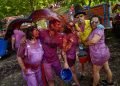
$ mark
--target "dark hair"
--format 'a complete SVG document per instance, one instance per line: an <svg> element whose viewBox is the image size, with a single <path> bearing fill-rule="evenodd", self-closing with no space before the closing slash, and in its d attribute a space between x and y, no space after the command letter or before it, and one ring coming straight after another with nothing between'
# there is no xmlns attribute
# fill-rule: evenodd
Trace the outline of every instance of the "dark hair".
<svg viewBox="0 0 120 86"><path fill-rule="evenodd" d="M90 23L93 17L97 17L101 25L102 21L101 17L97 15L93 15L90 19Z"/></svg>
<svg viewBox="0 0 120 86"><path fill-rule="evenodd" d="M66 23L66 25L64 27L64 31L62 31L66 34L72 33L72 29L74 26L75 25L71 26L69 23L71 22Z"/></svg>
<svg viewBox="0 0 120 86"><path fill-rule="evenodd" d="M75 7L75 12L74 17L75 19L77 15L81 14L86 15L86 13L83 7L78 4L76 4Z"/></svg>
<svg viewBox="0 0 120 86"><path fill-rule="evenodd" d="M33 33L33 29L34 31L36 27L34 26L29 27L27 28L25 34L26 32L26 38L30 40L32 39L33 35L32 31Z"/></svg>
<svg viewBox="0 0 120 86"><path fill-rule="evenodd" d="M51 24L55 24L56 22L60 22L60 21L56 19L53 19L49 21L49 27L51 30Z"/></svg>
<svg viewBox="0 0 120 86"><path fill-rule="evenodd" d="M71 29L70 29L66 26L64 26L64 30L63 33L68 34L72 32Z"/></svg>

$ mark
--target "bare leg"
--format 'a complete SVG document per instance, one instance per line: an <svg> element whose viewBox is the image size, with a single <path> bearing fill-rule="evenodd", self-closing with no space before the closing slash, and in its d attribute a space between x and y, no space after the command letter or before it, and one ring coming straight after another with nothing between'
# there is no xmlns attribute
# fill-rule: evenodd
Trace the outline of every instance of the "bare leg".
<svg viewBox="0 0 120 86"><path fill-rule="evenodd" d="M58 86L64 86L64 81L59 78L60 80L59 79L60 83L59 82L60 85Z"/></svg>
<svg viewBox="0 0 120 86"><path fill-rule="evenodd" d="M81 75L85 76L85 63L81 63L83 64L80 64L81 71Z"/></svg>
<svg viewBox="0 0 120 86"><path fill-rule="evenodd" d="M75 67L73 66L71 67L73 78L74 80L77 85L78 86L80 86L79 82L77 78L77 73L76 75Z"/></svg>
<svg viewBox="0 0 120 86"><path fill-rule="evenodd" d="M78 69L81 73L81 75L85 75L85 63L80 63L79 58L76 53L76 60L79 64L77 65L79 66Z"/></svg>
<svg viewBox="0 0 120 86"><path fill-rule="evenodd" d="M103 66L106 73L107 73L107 77L108 83L111 83L112 81L112 73L109 66L108 62L109 61L105 62Z"/></svg>
<svg viewBox="0 0 120 86"><path fill-rule="evenodd" d="M49 86L54 86L54 81L53 80L49 80L48 83Z"/></svg>
<svg viewBox="0 0 120 86"><path fill-rule="evenodd" d="M100 76L99 71L100 73L101 66L93 65L93 86L97 86L99 82Z"/></svg>

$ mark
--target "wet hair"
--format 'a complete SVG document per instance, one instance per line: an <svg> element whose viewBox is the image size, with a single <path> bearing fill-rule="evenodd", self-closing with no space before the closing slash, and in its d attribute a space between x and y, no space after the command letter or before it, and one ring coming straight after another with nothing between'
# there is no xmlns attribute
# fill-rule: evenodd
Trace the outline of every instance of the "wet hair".
<svg viewBox="0 0 120 86"><path fill-rule="evenodd" d="M93 15L90 19L90 23L92 20L92 18L97 17L101 25L102 21L101 17L97 15Z"/></svg>
<svg viewBox="0 0 120 86"><path fill-rule="evenodd" d="M33 38L33 31L35 30L36 26L30 26L32 27L28 27L25 32L26 33L26 37L29 41L30 40Z"/></svg>
<svg viewBox="0 0 120 86"><path fill-rule="evenodd" d="M68 34L72 32L67 26L64 26L64 30L63 33Z"/></svg>
<svg viewBox="0 0 120 86"><path fill-rule="evenodd" d="M67 34L72 33L72 25L71 27L69 23L71 22L67 23L64 27L63 33Z"/></svg>
<svg viewBox="0 0 120 86"><path fill-rule="evenodd" d="M56 19L53 19L49 21L49 28L51 28L51 24L55 24L56 22L60 22L60 21Z"/></svg>

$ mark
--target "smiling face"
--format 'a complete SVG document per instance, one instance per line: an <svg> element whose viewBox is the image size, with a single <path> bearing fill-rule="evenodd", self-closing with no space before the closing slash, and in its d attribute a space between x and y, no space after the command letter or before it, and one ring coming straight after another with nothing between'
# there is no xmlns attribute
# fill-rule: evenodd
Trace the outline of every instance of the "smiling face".
<svg viewBox="0 0 120 86"><path fill-rule="evenodd" d="M25 32L26 33L26 37L29 41L30 40L34 39L39 38L39 30L34 26L30 26L32 27L28 27Z"/></svg>
<svg viewBox="0 0 120 86"><path fill-rule="evenodd" d="M76 16L77 21L83 23L84 23L85 19L85 15L84 14L80 14Z"/></svg>
<svg viewBox="0 0 120 86"><path fill-rule="evenodd" d="M99 18L98 17L94 17L92 18L90 24L91 22L91 27L94 29L96 29L97 25L100 24Z"/></svg>
<svg viewBox="0 0 120 86"><path fill-rule="evenodd" d="M33 37L38 38L39 37L39 33L38 29L34 29L32 33L33 35Z"/></svg>
<svg viewBox="0 0 120 86"><path fill-rule="evenodd" d="M62 23L59 21L53 21L50 25L50 29L56 32L60 32L62 29Z"/></svg>

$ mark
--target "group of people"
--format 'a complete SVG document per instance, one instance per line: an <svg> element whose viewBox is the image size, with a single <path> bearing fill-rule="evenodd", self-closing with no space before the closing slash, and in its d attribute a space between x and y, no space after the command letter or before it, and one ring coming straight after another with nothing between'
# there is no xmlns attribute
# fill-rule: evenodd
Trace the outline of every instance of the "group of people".
<svg viewBox="0 0 120 86"><path fill-rule="evenodd" d="M107 75L107 79L102 81L104 84L109 85L113 85L112 77L112 73L109 66L108 61L110 57L110 55L109 48L106 46L105 41L104 31L104 27L105 26L101 25L101 21L100 17L96 16L97 15L92 16L90 20L86 20L85 18L86 14L87 13L81 10L77 12L76 12L74 16L74 18L76 22L70 21L69 21L64 24L62 23L60 19L53 19L49 20L49 24L48 29L40 30L37 29L37 27L33 26L28 27L25 32L19 32L19 30L14 30L14 34L12 37L13 41L18 41L20 42L16 44L17 55L17 59L20 66L21 67L23 76L26 81L28 86L55 86L54 79L54 74L56 74L60 79L60 86L63 86L63 81L61 80L60 73L62 69L63 68L67 68L71 69L73 78L74 83L75 82L74 86L80 86L80 82L78 79L75 66L76 60L77 55L79 60L82 58L81 53L85 53L84 57L85 61L80 61L81 67L81 75L85 76L85 66L84 64L89 61L92 65L92 76L91 76L93 79L92 86L97 86L101 83L99 83L100 79L100 71L103 67ZM62 67L61 60L65 61ZM82 48L84 52L80 52L79 47L80 49ZM12 47L14 50L14 43L12 43ZM22 36L18 38L20 38L21 39L17 39L18 35ZM59 58L59 55L60 54L63 59ZM84 47L80 47L81 45L85 46L85 50ZM59 53L58 54L58 49L59 51Z"/></svg>

